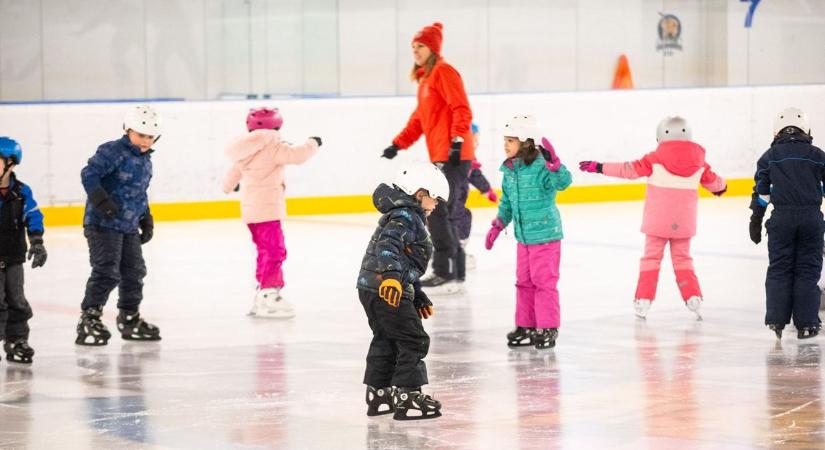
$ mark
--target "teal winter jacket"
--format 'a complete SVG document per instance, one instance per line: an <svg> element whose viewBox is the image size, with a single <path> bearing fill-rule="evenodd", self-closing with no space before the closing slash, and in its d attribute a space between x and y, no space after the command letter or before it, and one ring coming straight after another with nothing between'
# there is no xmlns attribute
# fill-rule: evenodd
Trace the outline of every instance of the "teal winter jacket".
<svg viewBox="0 0 825 450"><path fill-rule="evenodd" d="M573 181L570 173L563 164L557 172L552 172L546 167L544 159L540 154L532 164L526 165L521 158L508 159L500 168L504 175L502 185L503 194L499 203L498 216L506 227L512 221L516 238L522 244L540 244L563 239L563 234L560 214L556 206L556 192L565 190Z"/></svg>

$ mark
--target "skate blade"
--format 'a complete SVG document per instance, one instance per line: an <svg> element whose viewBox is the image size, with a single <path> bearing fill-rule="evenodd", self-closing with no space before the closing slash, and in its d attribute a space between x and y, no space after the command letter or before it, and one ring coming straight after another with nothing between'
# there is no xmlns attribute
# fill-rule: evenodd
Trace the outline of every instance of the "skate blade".
<svg viewBox="0 0 825 450"><path fill-rule="evenodd" d="M394 420L405 421L423 420L436 418L441 417L440 409L431 413L412 416L409 416L405 414L399 414L397 411L393 418Z"/></svg>
<svg viewBox="0 0 825 450"><path fill-rule="evenodd" d="M535 344L531 342L508 342L507 346L510 348L529 347L535 346Z"/></svg>
<svg viewBox="0 0 825 450"><path fill-rule="evenodd" d="M249 316L258 319L289 319L295 317L295 312L291 313L259 313Z"/></svg>
<svg viewBox="0 0 825 450"><path fill-rule="evenodd" d="M535 348L538 350L545 350L554 348L556 344L553 342L554 343L550 343L541 345L535 345Z"/></svg>
<svg viewBox="0 0 825 450"><path fill-rule="evenodd" d="M368 408L367 415L368 416L372 417L385 415L395 413L394 409L390 407L388 410L373 410L372 408Z"/></svg>
<svg viewBox="0 0 825 450"><path fill-rule="evenodd" d="M129 341L136 342L153 342L162 340L161 336L145 336L147 337L142 336L122 335L122 339Z"/></svg>

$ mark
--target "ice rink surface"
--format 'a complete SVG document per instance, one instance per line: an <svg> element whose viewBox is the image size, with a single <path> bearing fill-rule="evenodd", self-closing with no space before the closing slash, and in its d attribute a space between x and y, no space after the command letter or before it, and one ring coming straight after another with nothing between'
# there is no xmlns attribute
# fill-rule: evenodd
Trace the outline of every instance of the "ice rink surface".
<svg viewBox="0 0 825 450"><path fill-rule="evenodd" d="M704 292L704 322L697 322L680 300L667 254L657 297L646 322L633 317L632 299L644 238L640 231L642 202L561 205L565 233L560 282L562 321L557 347L553 350L507 349L504 334L513 327L515 241L510 229L490 252L483 250L483 236L495 210L477 210L469 251L477 260L477 269L469 273L465 296L433 298L437 315L424 323L432 339L427 362L431 384L424 389L443 403L443 418L418 422L395 422L388 416L367 418L362 381L370 332L354 287L361 257L379 214L288 218L284 225L288 250L284 296L296 306L297 316L288 322L247 318L254 291L254 251L247 228L238 221L157 223L154 240L144 247L148 270L142 316L160 326L164 341L152 344L126 343L116 335L104 349L74 346L75 326L89 268L87 246L79 227L49 228L44 236L50 259L44 268L27 272L27 295L35 311L30 342L37 352L31 369L0 362L0 448L201 448L352 449L668 449L825 448L825 413L822 402L822 351L818 340L798 341L792 329L780 343L763 325L766 249L748 241L748 198L700 200L699 233L692 246L697 273ZM105 310L104 321L114 330L115 298Z"/></svg>

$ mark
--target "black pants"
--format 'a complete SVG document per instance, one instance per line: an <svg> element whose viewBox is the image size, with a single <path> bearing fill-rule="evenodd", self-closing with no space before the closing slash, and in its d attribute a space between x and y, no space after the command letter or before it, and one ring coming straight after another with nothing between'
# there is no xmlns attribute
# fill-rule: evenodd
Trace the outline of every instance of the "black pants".
<svg viewBox="0 0 825 450"><path fill-rule="evenodd" d="M433 258L433 271L436 275L448 279L464 279L463 273L464 259L464 253L459 244L460 224L463 218L468 192L468 177L471 161L461 161L460 166L453 166L448 162L439 164L449 184L449 198L447 203L440 202L428 219L428 225L434 249Z"/></svg>
<svg viewBox="0 0 825 450"><path fill-rule="evenodd" d="M21 338L28 339L30 330L27 321L33 317L31 308L24 294L24 270L22 264L15 264L0 270L0 338L5 338L9 343Z"/></svg>
<svg viewBox="0 0 825 450"><path fill-rule="evenodd" d="M363 383L376 387L396 386L403 387L419 387L428 383L426 368L423 358L427 355L430 340L410 300L404 299L400 302L398 307L392 307L375 293L358 289L359 297L366 313L373 336L366 359L367 365Z"/></svg>
<svg viewBox="0 0 825 450"><path fill-rule="evenodd" d="M140 238L137 232L127 234L111 230L95 227L84 227L84 234L88 241L92 272L86 286L85 296L81 306L83 310L93 307L103 307L106 303L111 292L114 288L119 287L118 309L137 311L143 297L143 278L148 274L142 254Z"/></svg>
<svg viewBox="0 0 825 450"><path fill-rule="evenodd" d="M821 322L818 316L820 293L817 283L820 277L823 260L822 252L824 227L822 214L818 208L800 209L788 209L776 208L765 225L768 233L769 265L766 280L767 313L765 319L766 324L786 325L792 317L796 328L819 326Z"/></svg>

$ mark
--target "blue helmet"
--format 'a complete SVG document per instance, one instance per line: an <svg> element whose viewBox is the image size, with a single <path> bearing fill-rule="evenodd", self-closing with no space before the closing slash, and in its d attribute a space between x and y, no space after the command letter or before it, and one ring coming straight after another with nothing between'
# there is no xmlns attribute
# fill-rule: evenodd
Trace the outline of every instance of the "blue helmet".
<svg viewBox="0 0 825 450"><path fill-rule="evenodd" d="M471 125L471 130L472 134L476 134L479 132L479 128L477 124L474 122L472 122Z"/></svg>
<svg viewBox="0 0 825 450"><path fill-rule="evenodd" d="M10 159L15 165L19 165L22 160L22 151L21 147L18 142L8 137L0 136L0 156L4 159Z"/></svg>

